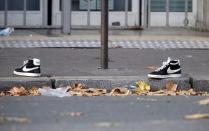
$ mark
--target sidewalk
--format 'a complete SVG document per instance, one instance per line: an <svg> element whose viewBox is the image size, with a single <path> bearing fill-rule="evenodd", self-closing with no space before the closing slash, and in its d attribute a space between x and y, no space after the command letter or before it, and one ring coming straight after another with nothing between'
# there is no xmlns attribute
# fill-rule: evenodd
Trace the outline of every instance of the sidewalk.
<svg viewBox="0 0 209 131"><path fill-rule="evenodd" d="M109 33L109 39L112 40L209 40L209 32L204 32L196 31L191 29L179 28L153 28L155 27L143 30L110 30ZM11 40L54 40L58 39L67 40L100 40L100 31L98 30L72 30L72 34L70 35L64 35L48 36L46 30L22 30L18 29L14 31L14 32L11 36L7 37L0 37L0 41Z"/></svg>
<svg viewBox="0 0 209 131"><path fill-rule="evenodd" d="M81 41L87 40L92 41L97 44L96 47L99 47L99 31L95 30L73 30L72 35L52 36L48 36L42 31L17 30L9 37L0 37L0 46L7 44L12 44L12 47L1 47L0 56L0 81L1 89L17 85L20 86L35 86L40 87L47 85L53 88L66 86L75 82L83 82L90 86L108 87L129 85L138 80L144 80L150 83L153 88L162 88L167 80L172 80L178 83L179 88L184 89L193 88L197 90L209 91L209 47L209 32L199 32L188 29L174 28L150 28L150 29L143 31L114 30L110 31L110 39L112 43L116 40L116 44L123 42L124 47L132 44L130 48L125 49L116 47L109 50L109 70L102 70L98 69L100 66L99 56L100 52L99 48L34 48L44 40L51 41L47 47L60 47L58 46L53 46L54 42L56 45L56 40L63 41L68 40L73 44L82 47ZM176 79L154 80L148 80L147 75L151 70L147 67L152 66L160 67L162 61L166 61L167 57L172 57L180 59L183 70L183 77ZM42 77L36 78L17 77L12 75L13 70L22 64L22 61L32 57L39 58L41 61ZM34 41L31 43L27 43L27 41ZM16 44L19 48L14 48ZM140 47L136 46L135 44L139 44ZM24 45L31 45L30 49L29 46ZM130 43L127 42L133 42L134 44Z"/></svg>
<svg viewBox="0 0 209 131"><path fill-rule="evenodd" d="M111 87L120 86L130 85L139 80L143 80L147 81L151 84L153 88L163 88L166 81L171 80L175 81L181 89L196 88L194 89L200 90L209 91L209 63L208 59L209 55L209 50L193 50L177 49L173 50L133 49L109 49L109 70L103 70L99 69L100 65L99 55L101 50L97 49L81 49L59 48L25 48L27 49L19 48L7 48L1 50L0 55L0 82L1 88L10 86L19 85L23 85L32 86L36 85L40 87L44 85L48 85L54 88L66 86L76 82L81 82L86 84L90 86L95 86L111 88ZM171 57L180 59L183 71L183 77L175 79L153 80L148 80L147 75L151 70L148 68L151 66L157 67L161 66L161 62L166 60L168 56ZM42 77L34 78L17 77L12 74L13 70L19 66L22 65L22 61L30 57L33 57L41 59L41 63Z"/></svg>

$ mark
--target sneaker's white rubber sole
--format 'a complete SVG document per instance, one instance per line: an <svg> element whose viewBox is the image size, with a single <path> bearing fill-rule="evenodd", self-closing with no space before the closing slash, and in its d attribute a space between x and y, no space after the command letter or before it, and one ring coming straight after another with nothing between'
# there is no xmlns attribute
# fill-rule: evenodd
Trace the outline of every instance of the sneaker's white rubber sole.
<svg viewBox="0 0 209 131"><path fill-rule="evenodd" d="M148 74L148 77L151 78L163 79L166 78L176 78L181 77L181 74L176 74L162 75L156 75Z"/></svg>
<svg viewBox="0 0 209 131"><path fill-rule="evenodd" d="M38 73L27 73L21 72L13 71L13 74L17 75L24 76L37 77L41 75Z"/></svg>

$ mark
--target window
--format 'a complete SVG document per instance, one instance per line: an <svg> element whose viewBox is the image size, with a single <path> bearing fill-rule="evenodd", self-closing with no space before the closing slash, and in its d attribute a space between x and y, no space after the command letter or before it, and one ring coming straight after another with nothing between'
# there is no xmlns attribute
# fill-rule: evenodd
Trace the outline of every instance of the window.
<svg viewBox="0 0 209 131"><path fill-rule="evenodd" d="M170 0L170 9L169 7L170 12L185 12L185 0ZM188 0L188 11L191 12L192 12L192 0Z"/></svg>
<svg viewBox="0 0 209 131"><path fill-rule="evenodd" d="M109 0L109 10L112 11L125 11L125 0ZM85 0L72 0L72 10L75 11L87 11L88 9L88 4L87 2L89 1ZM90 0L90 7L92 11L100 11L101 9L101 0ZM128 0L128 10L131 11L132 9L132 0ZM61 8L61 3L63 2L60 2L60 10Z"/></svg>
<svg viewBox="0 0 209 131"><path fill-rule="evenodd" d="M172 12L185 12L185 0L170 0L169 3L169 11ZM166 0L151 0L151 12L166 12ZM192 0L188 0L188 11L191 12L192 12Z"/></svg>
<svg viewBox="0 0 209 131"><path fill-rule="evenodd" d="M32 11L36 11L40 10L40 0L27 0L27 10Z"/></svg>
<svg viewBox="0 0 209 131"><path fill-rule="evenodd" d="M24 10L24 0L8 0L8 10L13 11L19 11Z"/></svg>
<svg viewBox="0 0 209 131"><path fill-rule="evenodd" d="M0 11L4 11L5 9L5 0L0 0Z"/></svg>
<svg viewBox="0 0 209 131"><path fill-rule="evenodd" d="M166 0L151 0L151 12L165 12L166 10Z"/></svg>

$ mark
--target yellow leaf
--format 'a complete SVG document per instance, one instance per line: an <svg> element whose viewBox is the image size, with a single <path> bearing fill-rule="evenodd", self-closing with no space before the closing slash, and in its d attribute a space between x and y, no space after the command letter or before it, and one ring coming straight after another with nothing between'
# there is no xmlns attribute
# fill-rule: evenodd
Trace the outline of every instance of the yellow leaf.
<svg viewBox="0 0 209 131"><path fill-rule="evenodd" d="M191 115L187 115L183 118L190 120L201 119L209 119L209 114L192 114Z"/></svg>
<svg viewBox="0 0 209 131"><path fill-rule="evenodd" d="M137 83L136 81L136 86L137 88L135 90L136 93L140 94L141 93L145 93L150 91L150 85L149 85L146 83L142 81L138 81Z"/></svg>

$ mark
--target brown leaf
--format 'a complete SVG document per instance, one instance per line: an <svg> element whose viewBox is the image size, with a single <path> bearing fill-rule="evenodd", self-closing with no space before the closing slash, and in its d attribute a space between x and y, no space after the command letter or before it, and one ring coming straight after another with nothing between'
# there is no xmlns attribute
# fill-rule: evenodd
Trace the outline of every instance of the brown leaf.
<svg viewBox="0 0 209 131"><path fill-rule="evenodd" d="M197 95L197 91L196 93L193 89L191 89L187 91L191 94L189 95L193 95L193 96Z"/></svg>
<svg viewBox="0 0 209 131"><path fill-rule="evenodd" d="M104 89L90 88L88 89L84 89L83 91L83 95L86 96L99 96L103 95L107 93L107 91L108 90Z"/></svg>
<svg viewBox="0 0 209 131"><path fill-rule="evenodd" d="M39 92L37 87L33 87L28 90L28 91L30 95L36 96L40 96L41 95L40 92Z"/></svg>
<svg viewBox="0 0 209 131"><path fill-rule="evenodd" d="M190 115L186 115L184 118L188 120L202 119L209 119L209 114L192 114Z"/></svg>
<svg viewBox="0 0 209 131"><path fill-rule="evenodd" d="M198 101L198 104L201 105L209 105L209 98L208 98L206 99L205 99Z"/></svg>
<svg viewBox="0 0 209 131"><path fill-rule="evenodd" d="M3 91L2 93L1 91L0 96L5 96L6 95Z"/></svg>
<svg viewBox="0 0 209 131"><path fill-rule="evenodd" d="M196 92L192 89L188 90L181 90L176 92L177 95L193 95L193 96L197 95L197 92Z"/></svg>
<svg viewBox="0 0 209 131"><path fill-rule="evenodd" d="M11 96L19 96L28 95L28 91L23 87L17 88L19 87L14 87L7 92L9 92Z"/></svg>
<svg viewBox="0 0 209 131"><path fill-rule="evenodd" d="M29 118L21 117L6 117L0 116L0 123L12 122L25 123L29 123L32 121L28 119Z"/></svg>
<svg viewBox="0 0 209 131"><path fill-rule="evenodd" d="M81 92L69 91L67 92L72 96L82 96L83 94Z"/></svg>
<svg viewBox="0 0 209 131"><path fill-rule="evenodd" d="M111 96L126 96L130 94L131 92L126 88L114 88L114 90L113 88L109 94Z"/></svg>
<svg viewBox="0 0 209 131"><path fill-rule="evenodd" d="M167 91L171 91L175 92L177 89L177 84L176 84L172 81L167 81L166 84L166 89Z"/></svg>
<svg viewBox="0 0 209 131"><path fill-rule="evenodd" d="M169 96L176 96L176 92L172 91L166 91L165 94Z"/></svg>
<svg viewBox="0 0 209 131"><path fill-rule="evenodd" d="M164 90L157 90L159 91L152 92L148 92L147 95L152 96L165 96L166 95Z"/></svg>

